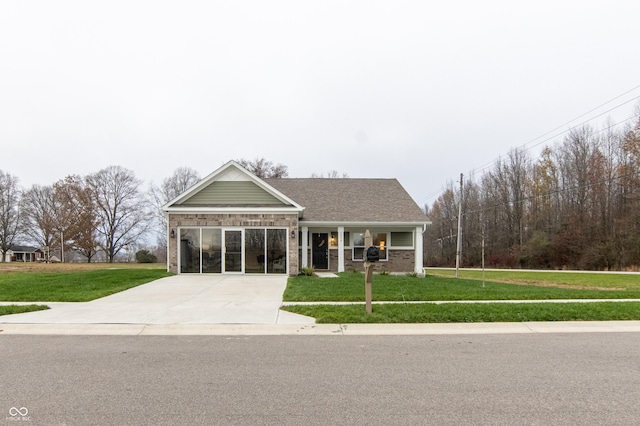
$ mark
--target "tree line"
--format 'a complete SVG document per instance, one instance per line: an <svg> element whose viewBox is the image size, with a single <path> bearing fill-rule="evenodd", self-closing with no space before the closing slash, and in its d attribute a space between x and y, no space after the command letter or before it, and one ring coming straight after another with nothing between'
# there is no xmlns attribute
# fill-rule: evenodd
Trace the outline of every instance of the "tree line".
<svg viewBox="0 0 640 426"><path fill-rule="evenodd" d="M513 149L503 158L498 159L486 172L465 179L461 190L451 181L431 206L425 206L425 211L432 222L425 235L427 265L454 266L457 249L458 209L462 199L462 262L464 266L481 266L483 262L492 267L506 267L605 270L636 269L640 264L640 108L625 127L616 126L609 120L600 128L584 125L571 129L562 139L544 147L536 159L524 148Z"/></svg>
<svg viewBox="0 0 640 426"><path fill-rule="evenodd" d="M200 177L196 171L188 167L177 168L171 175L163 179L159 186L152 184L145 190L142 180L138 179L133 171L120 166L110 166L86 176L70 175L49 185L34 185L26 190L20 186L18 177L0 170L0 261L5 262L5 253L14 245L30 245L58 255L60 260L64 260L65 255L91 262L97 259L111 263L123 258L130 259L136 251L138 262L142 258L149 259L149 254L161 259L166 256L166 217L160 208L199 181ZM275 164L263 158L237 160L241 165L260 177L284 177L288 175L287 166ZM156 253L148 252L151 247Z"/></svg>

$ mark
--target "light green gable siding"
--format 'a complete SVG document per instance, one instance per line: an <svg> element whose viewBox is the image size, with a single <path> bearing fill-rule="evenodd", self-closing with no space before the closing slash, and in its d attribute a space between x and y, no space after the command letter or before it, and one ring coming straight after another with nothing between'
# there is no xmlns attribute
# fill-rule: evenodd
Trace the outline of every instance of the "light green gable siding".
<svg viewBox="0 0 640 426"><path fill-rule="evenodd" d="M252 182L248 181L217 181L204 188L179 205L266 205L281 206L285 204Z"/></svg>

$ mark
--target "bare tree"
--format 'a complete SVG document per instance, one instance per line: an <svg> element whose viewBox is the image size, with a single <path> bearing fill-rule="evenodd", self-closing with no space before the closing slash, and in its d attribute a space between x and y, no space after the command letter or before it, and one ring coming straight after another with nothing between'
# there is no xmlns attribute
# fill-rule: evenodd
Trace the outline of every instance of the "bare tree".
<svg viewBox="0 0 640 426"><path fill-rule="evenodd" d="M163 179L160 187L156 187L152 183L149 193L154 202L155 206L156 230L157 242L160 247L166 247L167 218L165 213L161 209L164 205L178 196L200 181L200 175L194 169L187 167L180 167L175 170L171 176Z"/></svg>
<svg viewBox="0 0 640 426"><path fill-rule="evenodd" d="M312 173L311 178L347 178L349 177L347 173L343 173L341 174L337 171L335 170L331 170L333 171L328 172L326 177L324 173L317 174L316 172Z"/></svg>
<svg viewBox="0 0 640 426"><path fill-rule="evenodd" d="M30 189L23 193L21 203L24 234L30 241L40 246L44 246L51 247L60 245L60 241L59 226L57 217L57 213L60 209L56 204L55 196L53 187L49 186L33 185Z"/></svg>
<svg viewBox="0 0 640 426"><path fill-rule="evenodd" d="M188 167L178 167L170 177L163 179L160 189L160 198L163 204L168 202L184 192L201 180L197 171Z"/></svg>
<svg viewBox="0 0 640 426"><path fill-rule="evenodd" d="M639 236L640 212L640 171L640 104L636 110L636 120L634 124L626 129L622 137L622 157L618 169L618 180L620 184L618 196L618 227L617 231L620 256L624 265L633 265L637 266L640 258L640 240Z"/></svg>
<svg viewBox="0 0 640 426"><path fill-rule="evenodd" d="M491 243L491 248L497 263L513 266L517 260L520 249L526 238L526 203L527 195L530 191L530 173L531 168L529 159L525 152L521 150L515 149L510 151L506 158L497 160L493 169L482 177L482 185L483 201L487 226L487 238Z"/></svg>
<svg viewBox="0 0 640 426"><path fill-rule="evenodd" d="M425 240L428 248L427 253L429 257L428 262L435 265L450 265L455 258L456 249L457 224L459 193L457 198L453 183L449 181L444 192L434 203L430 211L430 217L432 224L427 230L425 234Z"/></svg>
<svg viewBox="0 0 640 426"><path fill-rule="evenodd" d="M479 258L470 254L478 249L478 234L485 235L489 264L493 266L598 269L637 268L640 257L640 239L637 232L640 218L640 104L632 117L635 122L620 130L609 120L600 130L587 125L570 129L563 139L543 149L537 160L530 161L526 151L514 149L480 177L479 196L474 195L475 187L465 182L463 210L465 234L463 256L466 250L465 262L477 265ZM445 242L453 238L452 210L450 201L456 198L458 190L449 186L428 211L433 224L427 232L439 246L431 246L427 254L433 263L451 264L451 258Z"/></svg>
<svg viewBox="0 0 640 426"><path fill-rule="evenodd" d="M0 261L4 262L6 253L18 235L20 230L20 213L19 209L20 195L20 190L18 186L18 178L0 170Z"/></svg>
<svg viewBox="0 0 640 426"><path fill-rule="evenodd" d="M60 215L61 228L64 228L64 234L72 250L86 258L89 264L96 254L99 246L98 242L97 233L98 220L95 206L93 202L91 191L80 176L74 175L70 175L54 184L54 192L57 206L59 205L64 214Z"/></svg>
<svg viewBox="0 0 640 426"><path fill-rule="evenodd" d="M98 219L97 230L102 248L105 252L109 263L113 263L115 256L122 250L136 243L141 236L146 232L149 226L147 203L139 189L142 182L136 178L134 172L119 166L110 166L86 177L86 184L90 190Z"/></svg>
<svg viewBox="0 0 640 426"><path fill-rule="evenodd" d="M544 233L548 236L559 229L560 195L558 177L559 173L553 155L553 150L549 147L545 147L541 153L540 157L533 167L532 186L532 198L530 206L530 213L532 226L537 230Z"/></svg>
<svg viewBox="0 0 640 426"><path fill-rule="evenodd" d="M284 178L288 176L288 167L281 164L274 165L272 162L267 160L264 158L257 158L252 161L244 159L236 160L240 165L258 177L263 178Z"/></svg>
<svg viewBox="0 0 640 426"><path fill-rule="evenodd" d="M463 264L480 264L482 252L482 236L485 231L485 223L482 205L482 194L480 186L474 181L474 174L473 172L464 180L463 195L463 209L464 214L463 221L463 231L466 236L462 241L462 252Z"/></svg>

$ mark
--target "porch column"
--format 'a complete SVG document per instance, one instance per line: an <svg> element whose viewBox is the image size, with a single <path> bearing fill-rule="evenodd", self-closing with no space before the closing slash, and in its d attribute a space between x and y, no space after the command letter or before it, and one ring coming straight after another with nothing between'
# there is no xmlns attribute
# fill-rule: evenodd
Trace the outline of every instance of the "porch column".
<svg viewBox="0 0 640 426"><path fill-rule="evenodd" d="M302 226L304 227L301 227L302 238L301 263L301 267L304 268L308 267L308 227L306 226Z"/></svg>
<svg viewBox="0 0 640 426"><path fill-rule="evenodd" d="M338 272L344 272L345 270L344 247L344 226L339 226L338 229Z"/></svg>
<svg viewBox="0 0 640 426"><path fill-rule="evenodd" d="M171 245L170 234L170 215L167 211L165 214L166 220L166 270L167 272L171 272L170 265L170 254L173 249ZM177 247L176 250L177 252Z"/></svg>
<svg viewBox="0 0 640 426"><path fill-rule="evenodd" d="M423 257L423 227L417 226L415 231L416 235L415 240L415 264L414 271L418 274L424 274Z"/></svg>

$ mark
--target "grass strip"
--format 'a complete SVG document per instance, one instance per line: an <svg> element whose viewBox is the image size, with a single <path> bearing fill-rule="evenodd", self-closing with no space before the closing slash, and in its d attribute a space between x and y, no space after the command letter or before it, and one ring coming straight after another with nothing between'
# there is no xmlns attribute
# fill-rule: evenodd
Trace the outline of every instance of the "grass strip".
<svg viewBox="0 0 640 426"><path fill-rule="evenodd" d="M601 321L624 320L640 320L640 302L605 302L577 303L491 303L459 304L455 303L439 304L393 304L373 305L372 314L368 315L365 310L365 305L303 305L283 306L283 310L316 318L316 323L454 323L552 321Z"/></svg>
<svg viewBox="0 0 640 426"><path fill-rule="evenodd" d="M551 286L521 285L487 281L483 286L482 281L428 275L424 278L408 276L388 275L374 275L372 282L373 299L380 301L423 301L490 300L539 300L562 299L619 299L640 298L640 290L595 289L575 288L560 288ZM307 302L326 301L364 301L364 274L350 272L338 274L339 278L321 278L313 276L290 277L283 297L284 301L303 301Z"/></svg>
<svg viewBox="0 0 640 426"><path fill-rule="evenodd" d="M161 269L101 269L99 270L64 272L55 273L51 272L29 272L7 273L0 274L0 301L17 301L30 302L34 301L63 302L83 302L92 300L112 294L164 277L172 275Z"/></svg>
<svg viewBox="0 0 640 426"><path fill-rule="evenodd" d="M38 305L32 304L30 305L0 305L0 316L7 315L23 313L49 309L49 307L44 305Z"/></svg>

